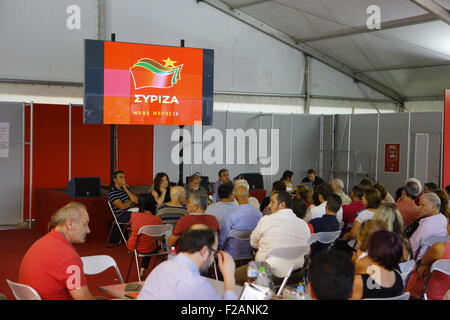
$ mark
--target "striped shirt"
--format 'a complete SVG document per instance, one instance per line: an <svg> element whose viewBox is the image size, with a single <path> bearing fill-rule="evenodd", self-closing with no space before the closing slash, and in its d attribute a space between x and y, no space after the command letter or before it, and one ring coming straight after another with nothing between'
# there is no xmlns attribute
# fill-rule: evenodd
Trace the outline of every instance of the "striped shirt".
<svg viewBox="0 0 450 320"><path fill-rule="evenodd" d="M186 216L187 212L186 207L182 206L170 206L166 204L162 204L156 209L156 213L155 216L160 217L163 223L166 224L171 224L173 227L174 230L178 221L182 216Z"/></svg>
<svg viewBox="0 0 450 320"><path fill-rule="evenodd" d="M113 204L114 201L119 199L123 203L129 201L130 199L128 195L124 189L118 189L114 186L113 185L108 193L108 202L110 203L113 210L116 215L126 212L128 210L122 210L117 207Z"/></svg>

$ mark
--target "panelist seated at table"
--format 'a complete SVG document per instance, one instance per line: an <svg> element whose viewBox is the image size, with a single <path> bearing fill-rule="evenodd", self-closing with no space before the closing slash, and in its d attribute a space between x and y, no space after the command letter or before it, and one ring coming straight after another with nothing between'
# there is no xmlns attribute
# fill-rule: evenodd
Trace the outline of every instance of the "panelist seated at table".
<svg viewBox="0 0 450 320"><path fill-rule="evenodd" d="M35 289L43 300L87 300L96 299L89 290L86 283L86 278L84 273L82 260L72 244L85 242L86 235L90 233L89 225L89 216L85 206L77 202L71 202L56 212L52 217L50 224L52 230L33 244L25 255L20 266L18 282L29 286Z"/></svg>
<svg viewBox="0 0 450 320"><path fill-rule="evenodd" d="M178 241L182 234L190 227L195 224L202 224L206 225L210 227L217 232L221 230L218 222L215 216L207 214L205 212L208 202L207 198L197 193L191 193L187 201L187 209L188 215L180 218L177 223L172 235L169 239L169 245L173 246L175 245L178 253L179 246Z"/></svg>
<svg viewBox="0 0 450 320"><path fill-rule="evenodd" d="M174 259L166 261L158 265L150 274L145 282L137 300L217 300L221 299L228 300L237 300L238 298L234 291L235 287L235 280L234 276L235 266L233 258L228 254L222 251L218 251L218 241L217 232L208 226L197 223L184 232L180 240L180 252ZM218 266L223 276L224 282L224 292L222 297L219 296L214 288L202 274L208 270L213 262L216 255L218 259Z"/></svg>
<svg viewBox="0 0 450 320"><path fill-rule="evenodd" d="M144 234L138 235L138 233L141 227L153 225L161 225L162 221L160 217L156 217L149 211L151 210L152 202L146 195L141 195L138 199L139 212L133 212L130 219L131 233L126 245L129 250L132 251L136 249L139 254L148 254L158 250L156 238L148 236ZM144 277L148 267L151 257L143 257L142 259L140 271L141 277Z"/></svg>
<svg viewBox="0 0 450 320"><path fill-rule="evenodd" d="M114 172L110 189L108 193L108 200L117 218L118 222L128 223L130 219L130 211L127 210L135 205L134 204L138 203L138 197L129 190L125 180L125 175L124 171L119 170L119 171Z"/></svg>

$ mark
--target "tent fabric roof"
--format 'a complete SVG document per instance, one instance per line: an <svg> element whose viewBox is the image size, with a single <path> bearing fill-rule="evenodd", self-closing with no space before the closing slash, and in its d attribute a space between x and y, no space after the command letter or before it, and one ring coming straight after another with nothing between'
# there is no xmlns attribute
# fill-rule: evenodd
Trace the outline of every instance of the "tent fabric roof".
<svg viewBox="0 0 450 320"><path fill-rule="evenodd" d="M397 92L402 98L431 97L442 96L445 89L450 87L450 22L446 23L435 14L419 6L414 2L430 3L437 4L446 9L450 9L450 0L370 0L220 0L232 9L241 11L297 41L344 64L355 72L366 76ZM367 13L369 5L376 5L380 8L381 22L381 30L368 30L367 21L372 14ZM354 33L348 35L349 30Z"/></svg>

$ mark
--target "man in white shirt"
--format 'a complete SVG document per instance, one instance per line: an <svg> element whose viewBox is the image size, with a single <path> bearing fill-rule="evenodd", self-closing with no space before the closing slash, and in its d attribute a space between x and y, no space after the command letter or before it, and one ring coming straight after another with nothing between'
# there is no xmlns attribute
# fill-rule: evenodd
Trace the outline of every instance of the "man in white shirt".
<svg viewBox="0 0 450 320"><path fill-rule="evenodd" d="M316 188L314 192L317 196L319 201L321 204L317 206L311 208L310 213L305 216L305 221L308 222L313 219L322 217L326 212L326 203L327 205L326 199L327 199L329 195L333 193L332 187L328 184L322 184L317 187ZM342 206L337 213L336 218L337 216L337 218L340 224L341 223L343 219L343 213Z"/></svg>
<svg viewBox="0 0 450 320"><path fill-rule="evenodd" d="M438 196L434 193L425 193L420 198L420 204L419 208L421 217L425 217L419 221L419 226L410 238L411 246L415 256L415 261L420 260L428 248L426 246L422 246L422 242L430 236L448 236L448 229L447 231L448 220L440 211L441 202Z"/></svg>
<svg viewBox="0 0 450 320"><path fill-rule="evenodd" d="M288 192L284 191L279 191L272 194L269 206L271 214L262 217L251 235L250 242L252 247L258 249L255 259L255 261L266 261L270 249L282 247L294 247L306 245L310 237L310 230L306 222L298 218L292 210L292 199ZM270 266L272 273L278 277L283 277L290 266L279 260L270 258L267 262ZM247 271L247 266L242 266L236 270L236 281L238 284L246 281ZM294 270L301 268L304 263L304 257L301 257L294 261Z"/></svg>

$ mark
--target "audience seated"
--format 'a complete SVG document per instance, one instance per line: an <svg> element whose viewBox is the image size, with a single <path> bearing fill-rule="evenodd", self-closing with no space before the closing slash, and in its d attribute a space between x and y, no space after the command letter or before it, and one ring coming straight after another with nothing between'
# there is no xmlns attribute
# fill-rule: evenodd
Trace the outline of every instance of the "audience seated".
<svg viewBox="0 0 450 320"><path fill-rule="evenodd" d="M411 182L406 183L402 196L398 202L397 201L397 206L401 213L406 227L410 226L411 224L419 218L420 214L419 208L415 202L416 198L420 195L419 188L416 182L409 181Z"/></svg>
<svg viewBox="0 0 450 320"><path fill-rule="evenodd" d="M304 219L305 216L307 211L307 205L305 201L303 199L299 198L293 198L292 201L292 209L296 216L301 219Z"/></svg>
<svg viewBox="0 0 450 320"><path fill-rule="evenodd" d="M367 220L370 220L381 205L381 196L379 191L374 188L369 189L365 189L362 201L366 208L358 213L353 223L350 231L343 236L344 240L355 239L356 235L361 224L362 223Z"/></svg>
<svg viewBox="0 0 450 320"><path fill-rule="evenodd" d="M125 175L124 171L119 170L119 171L114 172L109 192L108 193L108 200L118 221L121 222L128 223L130 219L130 211L126 211L139 201L138 200L137 196L132 193L128 188L129 188L125 180Z"/></svg>
<svg viewBox="0 0 450 320"><path fill-rule="evenodd" d="M202 185L201 187L201 176L198 174L193 174L193 175L189 177L188 182L185 186L186 197L189 198L191 194L198 194L202 197L204 197L208 199L208 193Z"/></svg>
<svg viewBox="0 0 450 320"><path fill-rule="evenodd" d="M306 177L302 179L301 183L310 183L312 184L312 188L314 189L318 186L326 182L321 178L317 176L315 171L314 169L310 169L307 171L307 175Z"/></svg>
<svg viewBox="0 0 450 320"><path fill-rule="evenodd" d="M186 198L185 189L180 186L175 186L170 188L170 201L159 206L156 210L155 215L161 219L164 224L168 224L172 225L173 229L174 229L177 223L180 218L187 215L187 210L185 206Z"/></svg>
<svg viewBox="0 0 450 320"><path fill-rule="evenodd" d="M151 196L154 200L154 206L151 211L152 213L156 212L158 206L171 201L170 194L170 181L168 176L165 172L160 172L155 176L153 185L149 192Z"/></svg>
<svg viewBox="0 0 450 320"><path fill-rule="evenodd" d="M228 184L233 185L232 181L229 178L229 171L226 169L221 169L218 173L219 179L214 183L213 188L213 193L214 201L219 201L220 199L219 193L218 190L220 186L224 184Z"/></svg>
<svg viewBox="0 0 450 320"><path fill-rule="evenodd" d="M438 271L434 271L430 278L430 269L432 264L438 260L443 259L450 259L450 241L435 244L428 249L424 255L419 265L418 264L408 280L407 291L409 291L414 298L421 298L424 286L427 280L428 281L426 293L428 300L443 300L445 294L450 287L450 276L447 275Z"/></svg>
<svg viewBox="0 0 450 320"><path fill-rule="evenodd" d="M208 201L207 198L198 193L191 193L191 194L187 201L187 209L188 215L180 218L177 223L172 235L169 239L169 245L176 245L177 249L179 248L179 244L177 243L182 234L190 227L195 224L203 224L211 228L217 232L221 231L217 219L213 216L205 213L207 206Z"/></svg>
<svg viewBox="0 0 450 320"><path fill-rule="evenodd" d="M372 187L376 189L380 192L382 203L395 203L395 201L393 197L391 196L386 187L383 183L377 183Z"/></svg>
<svg viewBox="0 0 450 320"><path fill-rule="evenodd" d="M298 198L303 200L307 204L307 208L314 205L312 197L313 195L313 190L307 186L301 184L297 186L295 196L294 194L294 198Z"/></svg>
<svg viewBox="0 0 450 320"><path fill-rule="evenodd" d="M361 274L366 273L367 269L371 264L370 260L367 253L370 236L375 232L381 230L387 230L387 226L385 222L380 220L367 220L363 222L358 230L356 237L357 242L355 247L356 251L353 253L352 260L355 264L355 272Z"/></svg>
<svg viewBox="0 0 450 320"><path fill-rule="evenodd" d="M340 179L339 179L335 178L337 179L332 179L330 184L334 193L341 197L342 203L343 205L347 205L351 203L353 201L352 200L349 196L344 193L344 182Z"/></svg>
<svg viewBox="0 0 450 320"><path fill-rule="evenodd" d="M401 200L403 196L403 192L405 189L406 188L402 186L402 187L397 188L397 189L395 193L395 203L397 203Z"/></svg>
<svg viewBox="0 0 450 320"><path fill-rule="evenodd" d="M264 215L270 214L269 206L270 200L270 196L268 196L261 202L260 209L259 209L263 214ZM286 189L286 185L282 180L273 182L272 189L272 193L280 191L287 191Z"/></svg>
<svg viewBox="0 0 450 320"><path fill-rule="evenodd" d="M195 224L185 230L180 240L180 252L174 259L166 261L158 265L150 274L146 280L137 300L216 300L220 299L231 300L237 300L238 298L234 291L235 285L234 273L235 267L234 261L230 255L222 251L218 251L218 240L216 231L208 226L199 224ZM218 267L223 276L224 286L224 293L222 297L218 296L216 291L206 278L200 275L206 272L214 261L216 254L218 259ZM191 198L196 199L200 196L193 194Z"/></svg>
<svg viewBox="0 0 450 320"><path fill-rule="evenodd" d="M380 298L386 298L395 297L403 294L404 285L402 277L398 269L398 265L401 259L403 252L403 247L401 241L397 235L386 230L380 230L373 233L370 237L368 247L368 257L371 261L371 265L369 266L364 274L356 275L353 297L355 299Z"/></svg>
<svg viewBox="0 0 450 320"><path fill-rule="evenodd" d="M241 179L234 181L234 187L243 186L248 190L246 191L250 191L250 187L248 183L245 179ZM250 196L249 200L249 204L253 206L256 210L260 210L260 205L259 200L254 197ZM238 204L238 203L235 199L235 203Z"/></svg>
<svg viewBox="0 0 450 320"><path fill-rule="evenodd" d="M342 206L343 212L343 216L344 226L343 230L346 231L351 227L358 213L366 208L363 203L362 199L364 195L365 188L361 185L357 185L352 188L351 199L353 200L350 204Z"/></svg>
<svg viewBox="0 0 450 320"><path fill-rule="evenodd" d="M375 181L369 177L367 176L365 177L361 180L360 185L362 185L367 188L372 188L376 183L376 181Z"/></svg>
<svg viewBox="0 0 450 320"><path fill-rule="evenodd" d="M422 185L420 181L418 179L414 178L410 178L406 180L404 185L405 185L409 182L412 182L416 184L418 188L419 193L415 200L416 205L419 206L420 204L420 197L423 193Z"/></svg>
<svg viewBox="0 0 450 320"><path fill-rule="evenodd" d="M244 186L238 186L235 190L235 197L239 204L239 206L234 210L230 212L224 217L222 226L220 231L219 248L230 254L235 259L248 258L252 251L249 240L240 240L233 238L228 238L229 233L234 230L247 231L253 231L262 216L261 212L257 210L249 204L249 194L247 190Z"/></svg>
<svg viewBox="0 0 450 320"><path fill-rule="evenodd" d="M306 222L296 217L292 210L292 200L290 194L284 190L271 194L270 208L271 214L262 217L253 231L250 239L252 247L258 249L255 259L255 261L266 261L269 252L273 248L296 246L305 246L310 237L310 231ZM269 263L273 274L278 277L283 276L283 272L286 271L286 265L277 260ZM247 265L236 268L236 282L241 285L246 281L247 275ZM304 258L302 257L294 262L294 270L301 268L304 263Z"/></svg>
<svg viewBox="0 0 450 320"><path fill-rule="evenodd" d="M293 187L292 180L294 173L291 171L289 170L285 170L281 178L280 177L280 181L284 182L284 183L286 186L286 191L290 193L294 190Z"/></svg>
<svg viewBox="0 0 450 320"><path fill-rule="evenodd" d="M50 224L51 231L34 243L27 252L24 257L20 266L18 282L29 286L35 289L43 300L89 300L96 299L91 293L87 286L81 258L72 244L79 243L84 243L86 239L86 235L90 233L89 225L89 216L84 205L76 202L71 202L59 210L52 216Z"/></svg>
<svg viewBox="0 0 450 320"><path fill-rule="evenodd" d="M218 198L220 199L218 202L211 204L207 207L206 213L215 216L218 221L221 228L223 223L224 218L232 211L236 209L239 206L235 203L234 188L233 184L226 183L219 186L218 191Z"/></svg>
<svg viewBox="0 0 450 320"><path fill-rule="evenodd" d="M426 193L433 192L435 190L439 189L438 185L432 182L428 182L424 184L424 188L423 192Z"/></svg>
<svg viewBox="0 0 450 320"><path fill-rule="evenodd" d="M413 258L413 254L411 246L409 239L405 236L404 231L404 226L402 217L400 212L395 204L386 203L381 205L377 212L376 212L372 218L374 220L380 220L385 222L387 226L387 230L396 234L400 239L403 245L403 254L401 262L406 262Z"/></svg>
<svg viewBox="0 0 450 320"><path fill-rule="evenodd" d="M416 261L420 260L427 249L426 246L421 246L423 240L424 240L431 236L448 236L448 232L447 228L448 222L447 217L440 213L441 202L438 196L434 193L430 192L422 195L420 199L420 215L424 218L419 221L419 226L410 239L413 252Z"/></svg>
<svg viewBox="0 0 450 320"><path fill-rule="evenodd" d="M327 204L326 200L331 193L333 193L331 186L328 184L323 183L317 187L314 191L313 198L315 197L319 204L314 207L312 207L310 211L310 215L307 214L305 221L308 222L313 219L318 218L324 215L326 211L326 204ZM337 218L340 224L343 218L342 206L337 213Z"/></svg>
<svg viewBox="0 0 450 320"><path fill-rule="evenodd" d="M355 276L354 273L354 267L349 257L340 251L331 249L331 250L318 253L318 254L313 257L308 274L309 275L308 292L312 300L348 300L352 297Z"/></svg>

